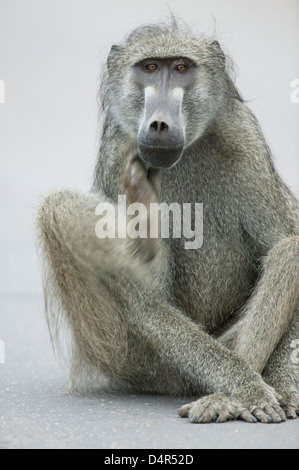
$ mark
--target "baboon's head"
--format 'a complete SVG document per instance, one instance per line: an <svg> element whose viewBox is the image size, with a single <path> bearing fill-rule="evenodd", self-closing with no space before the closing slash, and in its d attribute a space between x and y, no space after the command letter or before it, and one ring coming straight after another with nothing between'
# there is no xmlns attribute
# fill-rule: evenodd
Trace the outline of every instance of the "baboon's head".
<svg viewBox="0 0 299 470"><path fill-rule="evenodd" d="M107 64L108 75L103 88L103 101L108 113L121 129L137 141L141 158L150 166L157 168L169 168L176 164L182 156L184 149L203 136L211 123L225 104L227 95L235 89L227 73L225 57L217 41L194 37L186 27L179 27L174 20L170 26L158 25L140 27L131 33L123 43L112 47Z"/></svg>

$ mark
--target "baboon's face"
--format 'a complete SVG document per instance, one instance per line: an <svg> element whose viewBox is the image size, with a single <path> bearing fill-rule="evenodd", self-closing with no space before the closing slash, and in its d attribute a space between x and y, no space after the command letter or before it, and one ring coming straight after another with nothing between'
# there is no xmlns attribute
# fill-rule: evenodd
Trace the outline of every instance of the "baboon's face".
<svg viewBox="0 0 299 470"><path fill-rule="evenodd" d="M161 168L168 168L173 166L181 157L186 141L185 122L182 110L184 95L194 84L195 74L195 64L188 58L149 59L144 60L133 67L133 80L138 89L144 96L144 107L139 124L137 139L139 151L141 158L152 167Z"/></svg>
<svg viewBox="0 0 299 470"><path fill-rule="evenodd" d="M208 124L215 115L217 108L220 94L215 91L215 80L213 68L200 64L196 64L188 57L167 57L165 58L147 58L128 68L119 85L114 87L112 101L114 110L123 129L137 141L141 158L151 167L160 168L171 168L179 161L185 148L189 146L204 134Z"/></svg>

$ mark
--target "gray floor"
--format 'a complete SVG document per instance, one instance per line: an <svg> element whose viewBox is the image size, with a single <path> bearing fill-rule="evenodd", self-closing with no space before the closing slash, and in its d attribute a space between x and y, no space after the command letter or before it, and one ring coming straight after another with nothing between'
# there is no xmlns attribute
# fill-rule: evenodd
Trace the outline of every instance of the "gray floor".
<svg viewBox="0 0 299 470"><path fill-rule="evenodd" d="M123 395L114 393L86 397L70 396L65 390L66 380L53 358L43 315L42 299L36 297L2 298L0 300L0 340L5 341L5 364L0 364L0 449L25 448L58 448L153 449L166 448L177 449L208 448L299 448L299 420L278 424L247 424L239 421L222 424L192 424L178 416L176 411L185 400L172 397Z"/></svg>

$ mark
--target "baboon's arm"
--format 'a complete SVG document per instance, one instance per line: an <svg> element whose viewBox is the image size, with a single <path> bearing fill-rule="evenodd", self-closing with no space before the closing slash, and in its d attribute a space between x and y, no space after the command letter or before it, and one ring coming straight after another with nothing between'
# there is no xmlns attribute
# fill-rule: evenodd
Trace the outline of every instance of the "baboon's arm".
<svg viewBox="0 0 299 470"><path fill-rule="evenodd" d="M234 161L233 167L230 163L228 169L231 174L236 206L240 222L247 234L251 237L262 255L266 255L281 239L299 235L299 205L295 197L279 176L274 167L270 150L266 143L263 135L255 116L244 104L238 103L234 120L230 123L225 132L225 146ZM229 132L229 127L233 125L235 132ZM233 140L236 131L238 135L238 140ZM252 133L247 133L249 128Z"/></svg>
<svg viewBox="0 0 299 470"><path fill-rule="evenodd" d="M256 261L260 263L260 278L244 310L242 319L220 339L222 343L227 345L246 358L248 363L256 370L261 373L270 356L285 332L299 305L299 212L296 200L277 174L273 166L269 149L265 143L255 118L249 113L244 113L241 126L251 125L255 130L254 139L249 139L244 135L242 140L242 127L240 131L240 142L234 150L236 161L236 185L235 190L239 192L238 203L239 218L243 229L255 247L255 251L259 257Z"/></svg>

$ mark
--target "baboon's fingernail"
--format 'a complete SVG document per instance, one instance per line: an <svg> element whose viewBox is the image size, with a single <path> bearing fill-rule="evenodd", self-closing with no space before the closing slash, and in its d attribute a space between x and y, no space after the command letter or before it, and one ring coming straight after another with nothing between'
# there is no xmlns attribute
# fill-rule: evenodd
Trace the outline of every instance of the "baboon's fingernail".
<svg viewBox="0 0 299 470"><path fill-rule="evenodd" d="M198 419L198 423L201 423L205 418L205 416L203 416Z"/></svg>

